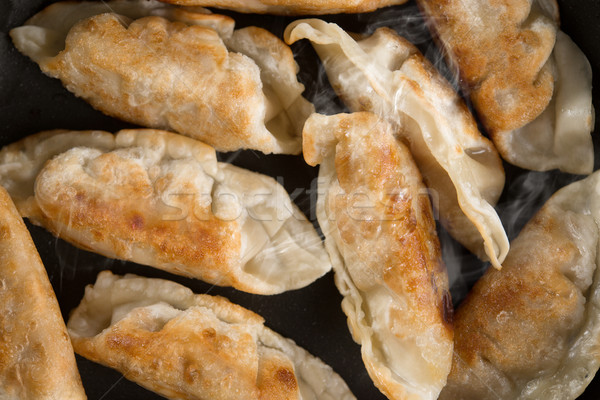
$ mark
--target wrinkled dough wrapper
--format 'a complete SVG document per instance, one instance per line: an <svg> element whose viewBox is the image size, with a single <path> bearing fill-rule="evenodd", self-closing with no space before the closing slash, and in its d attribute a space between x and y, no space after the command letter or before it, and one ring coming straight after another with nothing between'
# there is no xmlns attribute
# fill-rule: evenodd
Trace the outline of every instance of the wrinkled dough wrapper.
<svg viewBox="0 0 600 400"><path fill-rule="evenodd" d="M596 172L586 179L573 183L554 194L526 226L514 241L501 271L490 270L479 280L458 310L455 322L455 352L451 374L440 398L445 400L476 399L533 399L566 400L577 398L592 380L600 364L600 239L600 173Z"/></svg>
<svg viewBox="0 0 600 400"><path fill-rule="evenodd" d="M552 56L548 61L554 65L555 81L554 94L546 109L534 120L521 127L511 131L492 132L492 138L502 156L509 162L522 168L539 171L555 169L574 174L588 174L593 171L594 157L591 133L594 123L594 110L592 104L592 69L586 57L567 35L559 31Z"/></svg>
<svg viewBox="0 0 600 400"><path fill-rule="evenodd" d="M337 285L344 298L342 304L353 337L361 346L363 361L376 386L390 399L436 399L450 370L452 355L452 304L448 290L448 279L443 261L428 194L408 149L393 137L391 125L374 114L364 112L329 116L314 114L308 119L303 132L303 152L308 164L320 164L318 186L317 217L326 239L326 247L332 260Z"/></svg>
<svg viewBox="0 0 600 400"><path fill-rule="evenodd" d="M217 161L213 147L173 133L153 130L124 130L115 135L98 131L73 132L63 131L44 132L8 146L0 151L0 180L11 192L22 215L60 237L80 247L106 256L140 263L178 274L198 278L217 285L230 286L252 293L271 294L306 286L330 270L329 260L316 230L292 201L283 187L272 178Z"/></svg>
<svg viewBox="0 0 600 400"><path fill-rule="evenodd" d="M357 42L338 26L315 19L294 21L286 30L285 39L289 43L306 38L310 40L322 61L332 86L352 111L372 111L394 125L398 135L407 142L439 211L441 222L454 238L480 257L489 258L494 266L499 268L509 248L508 239L494 206L504 187L504 173L500 158L492 144L481 135L467 108L450 86L415 47L389 29L380 28L372 35Z"/></svg>
<svg viewBox="0 0 600 400"><path fill-rule="evenodd" d="M467 89L477 112L503 158L513 164L523 168L540 171L554 169L577 174L590 174L593 169L593 147L590 133L593 128L594 112L592 104L592 69L586 57L567 35L558 30L558 9L555 0L518 1L444 0L419 0L419 5L428 17L449 61L456 69Z"/></svg>
<svg viewBox="0 0 600 400"><path fill-rule="evenodd" d="M408 0L329 0L325 2L316 0L160 0L167 3L176 4L184 6L195 6L214 7L233 10L237 12L282 15L317 15L347 13L361 13L370 12L383 7L402 4Z"/></svg>
<svg viewBox="0 0 600 400"><path fill-rule="evenodd" d="M99 273L95 286L87 286L83 300L73 312L68 323L69 333L77 353L91 360L116 369L133 381L168 398L226 400L241 399L355 400L344 381L330 367L295 344L264 326L264 320L258 315L221 297L193 293L190 289L171 281L138 277L134 275L117 276L108 271Z"/></svg>
<svg viewBox="0 0 600 400"><path fill-rule="evenodd" d="M58 303L44 267L29 233L23 221L5 189L0 187L0 398L8 400L82 400L86 398L77 367L73 351Z"/></svg>
<svg viewBox="0 0 600 400"><path fill-rule="evenodd" d="M66 2L53 4L10 33L16 47L37 63L45 74L60 79L68 89L104 113L144 126L175 131L206 142L221 152L249 148L268 153L298 154L302 148L300 136L303 122L315 108L301 94L305 88L296 78L297 67L290 48L266 30L254 26L234 31L234 21L226 16L212 14L201 8L182 9L155 1L116 0L108 2Z"/></svg>

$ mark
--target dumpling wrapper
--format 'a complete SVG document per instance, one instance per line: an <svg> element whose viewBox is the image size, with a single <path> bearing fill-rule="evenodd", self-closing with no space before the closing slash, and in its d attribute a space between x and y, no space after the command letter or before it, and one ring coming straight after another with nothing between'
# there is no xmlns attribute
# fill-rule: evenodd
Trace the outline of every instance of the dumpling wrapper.
<svg viewBox="0 0 600 400"><path fill-rule="evenodd" d="M494 207L504 187L504 173L501 160L491 142L481 135L473 118L464 104L448 83L418 51L414 46L388 28L379 28L369 37L356 41L337 25L314 19L296 21L288 26L284 36L288 44L306 38L310 40L322 61L332 86L352 111L371 111L393 124L397 135L408 144L425 182L431 192L442 223L455 239L480 257L489 259L498 269L509 249L508 239Z"/></svg>
<svg viewBox="0 0 600 400"><path fill-rule="evenodd" d="M153 130L122 130L115 135L100 131L59 131L43 132L7 146L0 151L0 183L5 185L13 197L22 215L56 235L80 247L109 257L136 262L222 286L231 286L251 293L272 294L306 286L326 273L331 266L321 240L313 226L291 200L285 189L272 178L217 161L215 149L198 141L169 132Z"/></svg>
<svg viewBox="0 0 600 400"><path fill-rule="evenodd" d="M72 313L67 325L76 352L89 359L120 371L127 378L168 398L184 399L239 400L256 399L349 400L355 399L344 381L327 365L294 343L265 327L262 317L221 297L194 293L184 286L167 280L145 278L133 275L118 276L104 270L99 274L95 285L87 287L81 303Z"/></svg>
<svg viewBox="0 0 600 400"><path fill-rule="evenodd" d="M318 186L317 217L326 239L326 246L333 264L336 285L344 297L342 304L354 340L361 345L362 357L368 372L377 387L390 399L435 399L444 385L451 366L453 344L452 323L452 304L448 288L448 278L443 261L428 193L407 147L394 138L391 126L374 114L364 112L329 116L314 114L308 119L303 132L303 150L306 161L312 165L320 164Z"/></svg>
<svg viewBox="0 0 600 400"><path fill-rule="evenodd" d="M23 221L5 189L0 187L0 398L7 400L80 400L86 398L77 367L73 350L58 303L44 267L29 233Z"/></svg>
<svg viewBox="0 0 600 400"><path fill-rule="evenodd" d="M326 1L310 0L254 0L250 1L246 0L160 0L167 3L176 4L184 6L196 6L213 7L233 10L237 12L250 13L284 15L315 15L349 13L362 13L374 11L379 8L396 5L403 4L408 0L330 0Z"/></svg>
<svg viewBox="0 0 600 400"><path fill-rule="evenodd" d="M268 153L298 154L301 149L301 132L304 121L315 107L301 96L305 87L296 78L298 67L288 46L268 31L253 26L234 31L234 21L229 17L213 14L202 8L183 9L151 0L116 0L105 2L60 2L51 5L27 21L24 26L13 29L10 34L16 47L38 64L45 74L60 79L69 90L106 114L147 127L171 130L206 142L221 152L249 148Z"/></svg>
<svg viewBox="0 0 600 400"><path fill-rule="evenodd" d="M476 399L530 399L569 400L578 397L593 378L600 364L600 201L600 173L596 172L587 178L564 187L552 196L515 239L501 271L491 269L478 281L457 312L455 322L455 354L447 385L440 398L445 400Z"/></svg>
<svg viewBox="0 0 600 400"><path fill-rule="evenodd" d="M577 174L590 174L593 169L594 159L591 132L593 128L594 112L592 104L592 69L586 57L567 35L558 29L558 6L554 0L519 1L443 0L419 0L418 4L425 14L449 61L457 70L478 114L503 158L509 162L523 168L540 171L554 169Z"/></svg>

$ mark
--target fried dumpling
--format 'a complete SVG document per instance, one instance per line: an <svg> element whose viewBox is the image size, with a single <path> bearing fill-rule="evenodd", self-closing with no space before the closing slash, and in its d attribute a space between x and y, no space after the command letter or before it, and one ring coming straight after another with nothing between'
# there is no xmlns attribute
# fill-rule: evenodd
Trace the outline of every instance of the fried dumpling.
<svg viewBox="0 0 600 400"><path fill-rule="evenodd" d="M238 12L251 13L285 15L315 15L349 13L361 13L370 12L383 7L402 4L408 0L330 0L326 2L311 0L255 0L251 1L239 0L160 0L168 3L186 6L195 6L214 7L232 10Z"/></svg>
<svg viewBox="0 0 600 400"><path fill-rule="evenodd" d="M442 223L456 239L480 257L488 257L498 269L508 250L509 243L501 222L493 206L501 194L504 184L504 173L500 158L492 144L479 133L476 123L457 94L417 49L390 29L380 28L369 37L356 41L337 25L315 19L294 21L286 30L285 39L289 44L306 37L310 40L322 61L332 86L352 111L372 111L392 124L398 135L408 144L427 186L431 189Z"/></svg>
<svg viewBox="0 0 600 400"><path fill-rule="evenodd" d="M81 304L74 310L68 322L68 330L77 353L91 360L116 369L129 379L168 398L179 399L243 400L258 399L350 400L355 399L344 381L327 365L291 341L265 327L262 317L221 297L193 293L190 289L169 280L144 278L135 275L117 276L108 271L100 273L94 286L88 286Z"/></svg>
<svg viewBox="0 0 600 400"><path fill-rule="evenodd" d="M581 394L593 378L600 364L600 260L598 251L600 242L600 173L596 172L585 179L566 186L553 195L524 228L514 241L501 271L490 269L477 283L458 309L455 321L455 354L447 385L440 398L445 400L476 399L540 399L565 400L574 399Z"/></svg>
<svg viewBox="0 0 600 400"><path fill-rule="evenodd" d="M255 149L267 153L298 154L301 149L301 131L304 121L315 108L301 94L305 88L296 78L297 67L290 48L268 31L253 26L234 31L234 21L229 17L212 14L207 10L199 8L182 9L152 0L117 0L106 2L61 2L53 4L10 32L15 46L37 63L45 74L60 79L68 89L104 113L144 126L175 131L206 142L220 151L231 151L243 148Z"/></svg>
<svg viewBox="0 0 600 400"><path fill-rule="evenodd" d="M438 38L451 65L457 70L478 114L503 158L509 162L523 168L541 171L556 169L571 173L588 174L592 172L594 160L591 134L594 116L591 91L592 70L584 54L558 26L558 9L555 0L545 1L418 0L418 4L427 16L434 33Z"/></svg>
<svg viewBox="0 0 600 400"><path fill-rule="evenodd" d="M5 189L0 187L0 398L10 400L78 400L86 398L77 367L74 354L61 313L58 303L44 267L29 233L23 221Z"/></svg>
<svg viewBox="0 0 600 400"><path fill-rule="evenodd" d="M342 304L353 337L361 346L362 357L368 372L377 387L390 399L436 399L450 370L452 355L452 304L448 290L448 278L443 261L428 193L407 147L394 138L391 126L373 113L362 112L329 116L314 114L308 119L303 132L303 150L306 161L312 165L320 164L318 188L317 217L326 239L326 247L332 260L336 284L344 298Z"/></svg>
<svg viewBox="0 0 600 400"><path fill-rule="evenodd" d="M100 131L72 132L62 131L44 132L8 146L0 151L0 183L5 184L14 196L21 214L60 237L80 247L106 256L148 265L174 273L197 278L221 286L231 286L244 291L261 294L277 293L306 286L327 272L331 266L321 240L313 226L291 200L283 187L270 177L216 161L215 149L200 142L169 132L153 130L123 130L114 135Z"/></svg>
<svg viewBox="0 0 600 400"><path fill-rule="evenodd" d="M26 137L21 140L3 147L0 151L0 184L8 191L20 214L24 216L33 215L39 212L34 195L34 182L46 162L55 156L75 147L85 147L96 148L103 151L109 151L115 149L115 140L113 134L103 131L71 131L56 129L42 132Z"/></svg>

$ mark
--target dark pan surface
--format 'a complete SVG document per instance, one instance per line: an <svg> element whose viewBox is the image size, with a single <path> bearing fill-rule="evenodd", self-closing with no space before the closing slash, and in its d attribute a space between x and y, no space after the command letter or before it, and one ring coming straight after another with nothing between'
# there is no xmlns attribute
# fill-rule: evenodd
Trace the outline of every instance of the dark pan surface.
<svg viewBox="0 0 600 400"><path fill-rule="evenodd" d="M332 272L304 289L273 296L250 295L228 288L215 287L196 280L187 279L144 266L109 259L77 249L39 228L28 224L58 298L64 317L79 303L86 285L94 282L98 271L109 269L116 273L134 273L145 276L167 278L184 284L198 293L219 294L263 316L270 328L290 338L333 367L346 381L359 400L386 399L373 385L362 364L359 346L352 341L340 305L341 297L334 286ZM4 145L39 131L56 128L116 130L132 126L101 114L63 88L60 81L43 76L36 64L20 54L13 46L7 33L53 1L43 0L0 0L0 145ZM523 225L554 191L579 177L554 172L529 173L506 164L507 184L498 208L510 238L514 238ZM314 203L309 190L318 170L306 165L301 157L281 156L266 156L247 151L220 155L221 159L257 171L280 177L288 191L298 195L294 200L314 222ZM352 31L368 32L380 26L391 26L418 46L441 70L445 69L413 2L406 5L382 10L368 14L324 17ZM590 61L594 72L594 101L596 108L600 107L600 2L593 0L567 1L560 1L562 27L582 49ZM78 357L78 364L89 399L158 399L162 398L126 380L118 373ZM307 87L306 96L315 103L318 111L329 114L344 111L320 70L311 46L304 41L292 46L300 67L300 79ZM440 230L445 260L448 266L455 305L459 302L487 266L456 246L446 233ZM241 15L227 12L237 20L237 26L260 25L280 36L292 18ZM596 378L580 398L589 400L600 398L600 378ZM599 166L599 143L595 137L596 170Z"/></svg>

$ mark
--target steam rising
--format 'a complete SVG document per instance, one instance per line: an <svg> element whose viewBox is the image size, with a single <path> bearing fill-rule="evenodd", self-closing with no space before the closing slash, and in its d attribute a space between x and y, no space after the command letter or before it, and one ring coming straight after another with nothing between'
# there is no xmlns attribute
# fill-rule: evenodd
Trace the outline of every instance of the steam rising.
<svg viewBox="0 0 600 400"><path fill-rule="evenodd" d="M581 178L577 176L561 174L555 171L547 172L526 171L504 163L507 176L507 183L500 201L496 207L508 236L511 241L518 235L524 226L553 194L559 189ZM439 229L440 239L442 246L443 256L447 266L454 304L457 305L466 295L472 286L488 268L490 264L482 262L455 243L452 239L443 229Z"/></svg>
<svg viewBox="0 0 600 400"><path fill-rule="evenodd" d="M337 23L348 31L368 36L381 27L390 27L417 47L458 91L459 80L446 63L442 54L433 41L426 22L415 3L385 8L368 14L322 16L324 20ZM559 188L574 180L573 176L564 177L554 173L527 172L505 164L507 171L507 186L497 208L509 238L513 239L546 199ZM258 155L250 150L219 154L219 161L231 163L269 174L280 179L290 194L297 190L302 190L293 200L316 226L315 208L316 204L316 184L317 169L298 170L297 166L301 163L301 156L296 157L292 168L285 167L293 157L280 158L273 156ZM317 112L329 115L348 111L332 89L324 69L308 41L301 41L291 46L299 67L298 78L305 86L304 96L315 105ZM448 271L454 305L462 300L472 285L488 267L488 263L482 262L453 240L447 232L437 224L444 258ZM286 25L294 19L290 18L283 19L262 15L259 20L254 16L219 10L218 13L230 15L235 19L237 28L252 25L262 26L281 37ZM55 249L59 259L61 278L72 280L76 271L67 266L77 264L78 251L56 239Z"/></svg>
<svg viewBox="0 0 600 400"><path fill-rule="evenodd" d="M514 239L525 225L554 192L580 178L574 175L564 175L554 171L549 173L521 170L515 167L507 166L507 175L512 175L512 179L508 180L502 197L497 207L509 239Z"/></svg>
<svg viewBox="0 0 600 400"><path fill-rule="evenodd" d="M373 14L359 16L358 24L365 24L360 26L342 15L323 19L336 23L346 30L368 36L381 27L390 27L418 47L419 49L451 84L457 92L462 94L466 104L470 109L470 102L461 91L458 77L446 63L443 55L434 43L424 18L415 4L405 6L383 9ZM516 237L524 225L556 190L577 179L575 176L569 176L555 172L530 172L505 164L507 184L497 209L510 240ZM480 261L452 239L443 228L438 227L444 260L447 266L454 304L458 304L490 265ZM316 68L317 73L307 74L309 80L301 76L300 80L309 88L310 100L314 102L319 113L330 114L346 111L336 98L329 84L323 67L319 64ZM307 56L305 41L295 45L297 59ZM307 54L312 59L312 54Z"/></svg>

